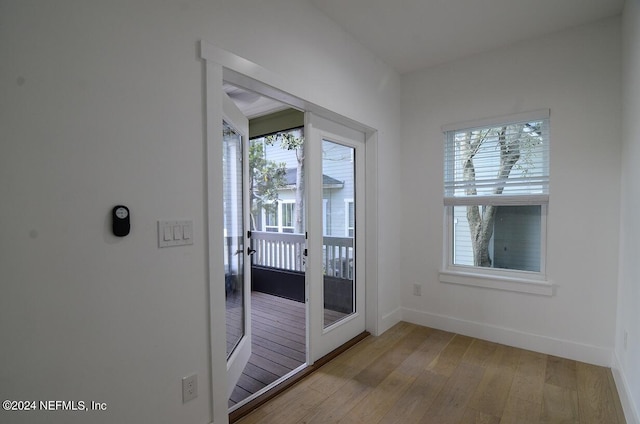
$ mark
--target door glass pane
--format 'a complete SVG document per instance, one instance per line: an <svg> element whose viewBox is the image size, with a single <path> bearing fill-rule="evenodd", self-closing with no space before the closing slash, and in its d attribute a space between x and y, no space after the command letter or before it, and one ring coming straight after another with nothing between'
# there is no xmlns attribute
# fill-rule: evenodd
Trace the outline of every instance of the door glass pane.
<svg viewBox="0 0 640 424"><path fill-rule="evenodd" d="M355 258L356 210L357 206L354 200L356 191L355 182L355 150L356 149L323 139L322 149L323 197L326 201L323 235L324 305L324 324L325 328L354 313L355 309Z"/></svg>
<svg viewBox="0 0 640 424"><path fill-rule="evenodd" d="M227 345L227 358L229 357L245 333L244 292L244 244L242 171L242 137L227 123L223 121L223 167L224 189L223 196L224 218L224 255L227 333L226 337Z"/></svg>

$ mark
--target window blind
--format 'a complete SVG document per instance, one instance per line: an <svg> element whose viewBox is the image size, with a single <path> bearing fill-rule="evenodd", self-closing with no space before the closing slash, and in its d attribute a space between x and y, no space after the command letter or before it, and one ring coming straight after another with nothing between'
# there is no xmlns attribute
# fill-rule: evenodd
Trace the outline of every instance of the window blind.
<svg viewBox="0 0 640 424"><path fill-rule="evenodd" d="M501 122L497 120L492 123L483 122L483 126L465 126L458 128L449 125L445 133L445 160L444 201L445 205L537 205L548 203L549 174L549 121L547 110L546 117L542 114L530 114Z"/></svg>

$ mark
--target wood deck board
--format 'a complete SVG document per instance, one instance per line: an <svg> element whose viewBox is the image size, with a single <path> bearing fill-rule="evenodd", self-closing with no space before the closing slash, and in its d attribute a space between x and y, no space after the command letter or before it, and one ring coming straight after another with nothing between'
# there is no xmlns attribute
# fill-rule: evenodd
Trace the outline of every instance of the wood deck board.
<svg viewBox="0 0 640 424"><path fill-rule="evenodd" d="M288 299L278 297L254 291L251 296L252 316L252 355L229 400L229 407L243 400L252 394L257 392L298 367L306 361L306 355L305 304Z"/></svg>
<svg viewBox="0 0 640 424"><path fill-rule="evenodd" d="M252 354L245 369L241 380L229 399L229 406L233 405L277 380L306 362L306 305L300 302L255 291L251 293L252 323ZM228 321L236 326L227 329L228 336L237 335L237 327L241 321L240 308L236 307L240 301L236 298L227 297L230 307L227 314ZM334 322L346 316L346 314L325 309L325 322Z"/></svg>

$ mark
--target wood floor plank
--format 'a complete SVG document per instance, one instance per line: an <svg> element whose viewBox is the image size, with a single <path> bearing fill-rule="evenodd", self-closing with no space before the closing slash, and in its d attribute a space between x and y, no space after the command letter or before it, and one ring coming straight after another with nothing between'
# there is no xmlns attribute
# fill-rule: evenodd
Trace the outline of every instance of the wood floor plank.
<svg viewBox="0 0 640 424"><path fill-rule="evenodd" d="M295 396L281 396L285 401L279 405L277 409L271 410L271 413L266 415L260 422L266 424L291 424L300 423L303 417L316 411L321 403L326 399L326 395L320 393L310 388L303 388L297 392Z"/></svg>
<svg viewBox="0 0 640 424"><path fill-rule="evenodd" d="M487 341L477 339L473 339L473 340L467 351L465 353L462 360L471 364L481 366L485 366L497 348L498 344Z"/></svg>
<svg viewBox="0 0 640 424"><path fill-rule="evenodd" d="M521 355L510 392L510 396L536 404L540 406L542 403L542 395L545 382L547 359L546 355L534 352L523 350Z"/></svg>
<svg viewBox="0 0 640 424"><path fill-rule="evenodd" d="M457 424L500 424L501 419L499 418L471 408L467 408L462 418Z"/></svg>
<svg viewBox="0 0 640 424"><path fill-rule="evenodd" d="M543 400L540 423L561 423L566 424L575 423L579 423L579 416L577 390L573 390L551 384L545 384L543 390Z"/></svg>
<svg viewBox="0 0 640 424"><path fill-rule="evenodd" d="M374 387L381 383L392 372L422 343L424 331L420 328L416 328L405 336L405 337L394 344L392 349L389 349L370 365L355 376L354 379L362 383Z"/></svg>
<svg viewBox="0 0 640 424"><path fill-rule="evenodd" d="M447 381L447 377L423 369L406 392L382 418L379 424L396 424L417 423L431 406Z"/></svg>
<svg viewBox="0 0 640 424"><path fill-rule="evenodd" d="M515 396L510 396L508 399L499 424L538 424L540 421L540 415L542 407L541 403L529 401ZM542 401L542 396L539 397Z"/></svg>
<svg viewBox="0 0 640 424"><path fill-rule="evenodd" d="M467 363L460 363L455 368L447 382L431 406L422 417L420 422L430 424L456 424L463 418L467 404L480 382L484 373L484 369L476 365L472 365ZM456 358L459 353L452 351ZM454 361L449 361L450 365Z"/></svg>
<svg viewBox="0 0 640 424"><path fill-rule="evenodd" d="M398 399L402 397L407 390L415 380L415 376L410 376L401 372L393 371L381 382L350 410L346 417L346 422L354 422L366 424L376 422L390 410Z"/></svg>
<svg viewBox="0 0 640 424"><path fill-rule="evenodd" d="M575 361L554 356L548 356L547 361L545 383L546 383L572 390L577 390L576 377L576 365Z"/></svg>
<svg viewBox="0 0 640 424"><path fill-rule="evenodd" d="M373 390L371 387L354 380L348 380L340 389L324 400L317 410L311 411L305 415L303 422L309 424L321 424L342 422L342 420L356 404L362 400L367 394Z"/></svg>
<svg viewBox="0 0 640 424"><path fill-rule="evenodd" d="M447 345L454 336L454 334L441 331L434 330L429 332L418 347L403 361L399 368L399 370L408 374L419 374L428 367Z"/></svg>
<svg viewBox="0 0 640 424"><path fill-rule="evenodd" d="M578 396L578 402L580 410L581 424L594 424L607 422L608 423L615 424L618 419L613 394L610 389L607 372L604 368L579 362L576 364Z"/></svg>
<svg viewBox="0 0 640 424"><path fill-rule="evenodd" d="M468 407L480 413L490 416L501 418L505 406L517 367L521 351L517 349L501 345L496 345L491 356L485 359L486 366L486 370L480 383L470 400Z"/></svg>
<svg viewBox="0 0 640 424"><path fill-rule="evenodd" d="M411 325L404 323L399 323L379 337L366 339L346 352L335 359L335 361L349 365L360 370L367 368L371 364L377 362L382 355L392 346L400 341L414 329Z"/></svg>
<svg viewBox="0 0 640 424"><path fill-rule="evenodd" d="M439 374L444 375L448 377L452 375L459 365L464 355L473 341L473 339L469 337L459 335L455 335L441 352L427 367L427 369Z"/></svg>
<svg viewBox="0 0 640 424"><path fill-rule="evenodd" d="M345 364L337 363L333 363L324 366L313 375L310 379L311 380L310 385L313 389L326 394L331 395L342 389L342 387L356 375L359 371L355 368Z"/></svg>

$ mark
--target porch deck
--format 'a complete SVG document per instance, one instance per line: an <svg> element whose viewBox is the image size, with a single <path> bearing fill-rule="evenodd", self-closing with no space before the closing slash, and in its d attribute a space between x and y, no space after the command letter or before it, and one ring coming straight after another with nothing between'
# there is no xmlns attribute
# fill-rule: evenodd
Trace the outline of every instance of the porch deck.
<svg viewBox="0 0 640 424"><path fill-rule="evenodd" d="M229 408L262 389L306 362L306 333L305 304L291 300L259 292L253 290L251 294L252 308L252 354L229 400ZM325 319L333 322L338 320L346 314L325 309Z"/></svg>

